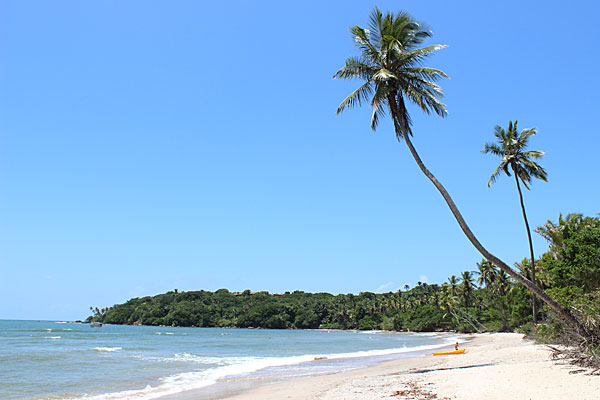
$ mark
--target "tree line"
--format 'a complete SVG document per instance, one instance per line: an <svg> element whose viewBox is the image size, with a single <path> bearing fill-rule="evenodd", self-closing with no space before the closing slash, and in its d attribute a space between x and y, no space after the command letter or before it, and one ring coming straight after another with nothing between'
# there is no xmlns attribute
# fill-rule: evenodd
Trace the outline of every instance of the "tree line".
<svg viewBox="0 0 600 400"><path fill-rule="evenodd" d="M494 330L512 328L526 322L530 316L528 296L524 290L510 290L517 288L512 282L498 279L495 288L476 287L471 272L466 272L467 276L465 280L453 276L451 284L436 285L419 282L415 287L402 291L383 293L363 292L357 295L353 294L308 293L301 291L287 292L283 294L271 294L265 291L233 293L226 289L214 291L171 291L158 295L132 299L123 304L98 310L87 320L116 324L155 325L195 327L222 327L288 329L329 329L434 331L451 330L473 331L485 324ZM505 307L497 310L490 308L490 300L499 289L508 300L496 304ZM501 312L507 322L500 320Z"/></svg>
<svg viewBox="0 0 600 400"><path fill-rule="evenodd" d="M531 301L527 289L517 283L505 272L483 258L472 269L451 276L442 284L418 283L413 289L407 286L395 292L381 293L363 292L357 295L351 294L307 293L300 291L272 294L265 292L231 292L225 288L215 291L172 291L154 296L131 299L125 303L100 309L92 308L93 314L87 320L116 324L161 325L169 326L292 329L339 329L417 331L511 331L516 329L531 330ZM536 260L538 271L536 283L564 306L574 310L589 327L597 326L600 313L600 219L596 217L584 217L579 213L559 217L558 222L549 221L535 230L549 242L549 250ZM549 334L560 327L550 307L543 307L540 313L543 328ZM530 274L531 262L526 258L514 265L524 275Z"/></svg>

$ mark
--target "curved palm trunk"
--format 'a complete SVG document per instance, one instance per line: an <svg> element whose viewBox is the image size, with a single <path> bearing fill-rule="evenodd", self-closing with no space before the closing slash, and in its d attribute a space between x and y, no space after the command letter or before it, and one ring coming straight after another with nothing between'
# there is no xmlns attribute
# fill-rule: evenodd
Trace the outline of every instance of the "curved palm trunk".
<svg viewBox="0 0 600 400"><path fill-rule="evenodd" d="M413 157L422 171L431 181L441 194L453 214L459 225L469 240L480 253L488 260L503 270L517 281L526 287L547 304L572 328L580 334L585 334L585 329L573 316L567 309L555 301L540 288L531 281L520 274L498 258L485 249L469 228L454 202L444 187L424 165L414 147L407 134L404 138Z"/></svg>
<svg viewBox="0 0 600 400"><path fill-rule="evenodd" d="M394 95L389 95L388 99L390 106L391 115L397 132L403 133L404 139L413 157L421 170L434 185L438 190L446 202L459 225L468 239L473 245L485 258L508 274L535 294L558 314L565 322L569 326L580 335L585 335L587 332L584 326L564 307L558 303L531 281L519 273L485 249L472 232L465 221L454 202L445 188L426 167L412 144L409 131L399 128L403 125L398 115L399 110ZM400 105L404 108L404 103ZM403 102L402 98L399 99Z"/></svg>
<svg viewBox="0 0 600 400"><path fill-rule="evenodd" d="M524 219L528 237L529 245L531 260L531 279L534 284L536 282L535 267L535 261L533 248L529 225L525 210L523 198L517 173L513 165L512 167L516 182L518 190L523 216ZM532 301L533 323L535 332L537 333L537 301L534 293L531 294Z"/></svg>

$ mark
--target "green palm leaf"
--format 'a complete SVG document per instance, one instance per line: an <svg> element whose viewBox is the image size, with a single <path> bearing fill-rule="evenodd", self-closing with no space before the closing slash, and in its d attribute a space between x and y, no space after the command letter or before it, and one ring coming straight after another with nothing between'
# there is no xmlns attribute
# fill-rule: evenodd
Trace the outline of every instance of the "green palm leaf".
<svg viewBox="0 0 600 400"><path fill-rule="evenodd" d="M353 107L357 105L361 106L360 105L370 97L373 92L373 86L372 82L368 81L350 94L340 104L335 114L341 114L346 107Z"/></svg>
<svg viewBox="0 0 600 400"><path fill-rule="evenodd" d="M501 163L494 171L488 183L488 186L495 182L500 171L503 170L507 176L511 176L510 172L511 168L527 189L533 177L547 182L547 171L534 161L542 158L545 153L544 151L525 151L528 145L529 139L537 133L536 128L524 129L517 135L517 121L513 122L509 121L508 131L497 125L494 129L494 135L497 139L497 143L486 143L482 151L502 158Z"/></svg>

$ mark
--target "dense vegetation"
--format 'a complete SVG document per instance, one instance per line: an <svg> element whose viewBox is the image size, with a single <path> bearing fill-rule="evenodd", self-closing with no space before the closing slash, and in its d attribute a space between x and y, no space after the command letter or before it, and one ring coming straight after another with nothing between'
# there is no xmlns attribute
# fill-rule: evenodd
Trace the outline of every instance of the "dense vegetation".
<svg viewBox="0 0 600 400"><path fill-rule="evenodd" d="M94 310L94 316L88 319L106 323L179 326L293 329L375 329L425 331L448 330L473 331L493 330L498 331L530 328L531 312L529 295L524 287L515 283L504 271L498 269L486 260L482 260L473 271L464 271L458 276L453 275L442 285L419 283L416 287L387 293L339 294L294 292L281 294L247 291L232 294L229 290L180 292L176 290L152 297L134 298L122 304L107 308ZM537 260L539 285L566 306L577 311L578 316L592 329L598 329L598 316L600 312L600 219L570 213L566 218L560 217L558 223L548 222L536 230L550 242L550 249ZM542 310L541 315L546 324L540 327L547 337L557 333L561 326L553 323L554 317L549 308ZM530 261L526 259L514 265L525 275L529 275Z"/></svg>
<svg viewBox="0 0 600 400"><path fill-rule="evenodd" d="M365 330L376 329L426 331L458 329L470 331L478 328L477 324L487 324L494 329L502 327L501 319L507 317L505 328L517 326L529 317L529 304L526 293L508 282L501 300L492 295L492 289L483 288L475 289L471 274L469 280L451 285L429 285L424 282L409 290L380 294L364 292L357 295L349 294L307 293L300 291L285 294L253 293L248 290L241 293L232 293L223 288L215 292L203 291L180 292L172 291L152 297L134 298L123 304L100 310L93 319L104 323L212 327L248 327L282 329L288 328L301 329L327 328L332 329L356 329Z"/></svg>
<svg viewBox="0 0 600 400"><path fill-rule="evenodd" d="M595 368L595 374L600 372L600 218L584 217L580 214L570 214L565 217L560 216L557 224L549 220L536 231L549 241L551 248L536 261L536 265L539 270L539 278L538 285L564 306L570 309L585 328L587 334L583 335L573 331L562 323L561 318L552 312L547 312L544 324L539 325L538 340L569 345L569 347L555 350L557 355L562 356L579 365ZM526 270L529 266L526 259L520 266Z"/></svg>

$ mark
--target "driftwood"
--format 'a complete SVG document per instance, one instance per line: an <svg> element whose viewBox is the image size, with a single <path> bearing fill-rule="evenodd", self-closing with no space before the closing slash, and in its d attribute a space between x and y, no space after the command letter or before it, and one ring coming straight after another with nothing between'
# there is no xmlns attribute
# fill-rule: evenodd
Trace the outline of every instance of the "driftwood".
<svg viewBox="0 0 600 400"><path fill-rule="evenodd" d="M552 358L573 366L582 367L573 370L569 373L583 373L591 375L600 375L600 317L597 306L585 305L579 308L571 307L571 312L581 323L585 328L585 335L575 331L571 328L563 325L561 329L555 330L548 340L552 345L548 344ZM560 320L554 313L550 313L549 317ZM562 326L554 322L556 328ZM550 322L550 326L554 325Z"/></svg>
<svg viewBox="0 0 600 400"><path fill-rule="evenodd" d="M559 347L548 345L547 346L551 351L551 356L553 360L559 360L573 366L584 367L584 369L579 369L570 371L569 374L583 373L590 375L600 375L600 356L595 349L587 349L576 346L561 346Z"/></svg>
<svg viewBox="0 0 600 400"><path fill-rule="evenodd" d="M391 395L391 397L397 397L403 400L452 400L446 397L440 397L435 393L425 388L423 384L418 384L414 382L406 382L404 388L394 391ZM430 385L431 383L427 384Z"/></svg>

